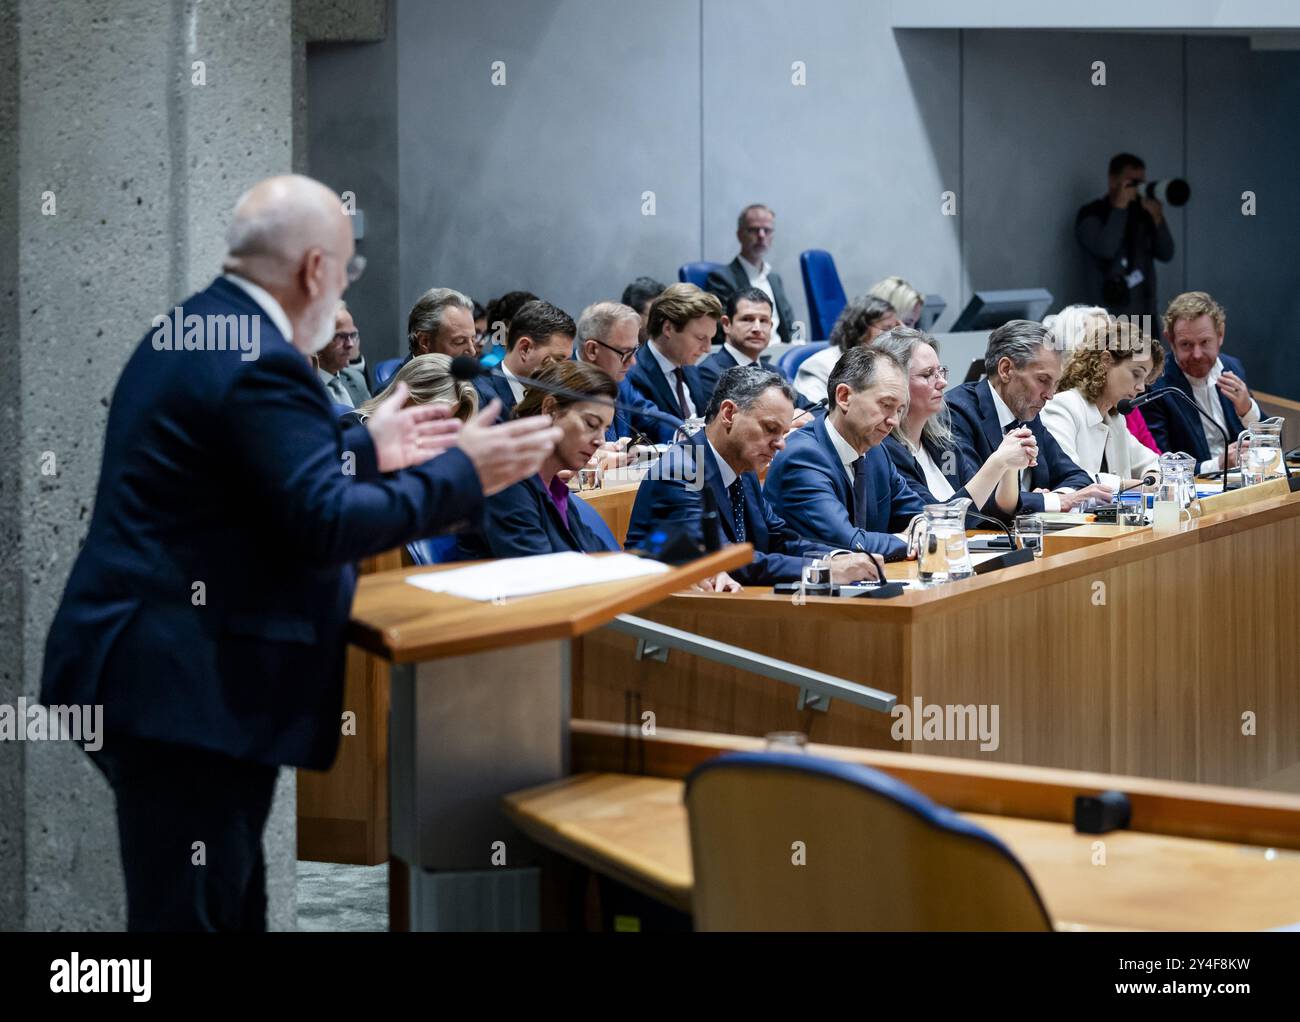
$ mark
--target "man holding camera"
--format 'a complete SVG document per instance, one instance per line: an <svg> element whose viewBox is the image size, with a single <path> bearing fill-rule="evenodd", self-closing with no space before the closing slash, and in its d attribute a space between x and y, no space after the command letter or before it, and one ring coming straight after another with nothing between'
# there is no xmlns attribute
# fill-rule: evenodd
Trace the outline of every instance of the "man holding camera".
<svg viewBox="0 0 1300 1022"><path fill-rule="evenodd" d="M1139 187L1146 183L1145 165L1139 157L1129 153L1119 153L1111 159L1108 169L1108 186L1106 196L1082 206L1076 217L1076 237L1088 256L1090 298L1114 315L1149 315L1153 335L1158 336L1155 260L1169 263L1174 253L1174 243L1164 216L1163 206L1156 198L1139 196Z"/></svg>

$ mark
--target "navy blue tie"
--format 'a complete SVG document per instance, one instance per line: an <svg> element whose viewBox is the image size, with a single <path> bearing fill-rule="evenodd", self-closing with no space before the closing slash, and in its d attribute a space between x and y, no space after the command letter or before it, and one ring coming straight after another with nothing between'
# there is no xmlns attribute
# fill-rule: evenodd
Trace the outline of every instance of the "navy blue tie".
<svg viewBox="0 0 1300 1022"><path fill-rule="evenodd" d="M742 480L739 476L731 485L728 490L730 496L735 533L737 542L746 542L746 535L744 508L744 499L742 485Z"/></svg>
<svg viewBox="0 0 1300 1022"><path fill-rule="evenodd" d="M865 464L865 456L858 458L853 464L853 524L855 528L865 528L867 503L867 474Z"/></svg>

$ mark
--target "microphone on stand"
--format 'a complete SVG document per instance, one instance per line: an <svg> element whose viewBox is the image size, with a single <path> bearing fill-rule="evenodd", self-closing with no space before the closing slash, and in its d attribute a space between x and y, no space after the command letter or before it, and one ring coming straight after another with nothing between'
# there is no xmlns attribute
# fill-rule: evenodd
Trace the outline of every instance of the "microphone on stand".
<svg viewBox="0 0 1300 1022"><path fill-rule="evenodd" d="M1228 450L1231 442L1226 429L1192 399L1176 387L1167 387L1148 392L1134 399L1123 399L1116 404L1117 413L1125 416L1132 410L1155 400L1168 396L1174 397L1193 408L1197 413L1216 428L1223 437L1224 444L1223 467L1223 491L1227 492L1230 488L1227 462L1228 458Z"/></svg>
<svg viewBox="0 0 1300 1022"><path fill-rule="evenodd" d="M981 575L996 570L1020 564L1029 563L1034 560L1034 552L1029 549L1016 549L1012 533L1002 521L969 508L966 512L967 517L973 517L980 521L993 525L1002 530L1006 536L1011 549L1008 553L987 559L974 568L976 574Z"/></svg>
<svg viewBox="0 0 1300 1022"><path fill-rule="evenodd" d="M675 564L684 563L700 555L717 551L722 545L719 511L712 491L706 480L701 480L701 494L704 507L701 518L703 544L697 543L678 527L659 526L650 537L652 541L644 552L653 559ZM522 385L574 401L604 405L630 414L632 410L617 400L598 395L587 394L534 378L521 379ZM502 371L484 366L473 356L457 356L451 360L450 373L455 379L467 381L484 375L508 379ZM682 419L649 407L639 407L637 412L670 424L675 431L682 426Z"/></svg>

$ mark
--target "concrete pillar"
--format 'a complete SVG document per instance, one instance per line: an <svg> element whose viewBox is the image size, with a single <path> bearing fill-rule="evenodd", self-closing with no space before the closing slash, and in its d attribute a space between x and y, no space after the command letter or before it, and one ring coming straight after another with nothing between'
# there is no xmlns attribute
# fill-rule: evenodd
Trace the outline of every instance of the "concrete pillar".
<svg viewBox="0 0 1300 1022"><path fill-rule="evenodd" d="M226 223L237 196L255 180L293 167L295 60L316 14L374 16L376 3L308 2L295 23L293 0L118 0L107 6L76 0L0 0L0 236L5 252L0 264L0 419L6 434L0 501L0 704L37 695L45 635L91 514L109 400L122 366L156 312L206 284L219 269ZM62 742L0 744L0 929L115 929L124 926L124 901L111 792L78 747ZM266 834L270 928L296 928L294 772L285 770ZM55 474L40 471L52 453Z"/></svg>

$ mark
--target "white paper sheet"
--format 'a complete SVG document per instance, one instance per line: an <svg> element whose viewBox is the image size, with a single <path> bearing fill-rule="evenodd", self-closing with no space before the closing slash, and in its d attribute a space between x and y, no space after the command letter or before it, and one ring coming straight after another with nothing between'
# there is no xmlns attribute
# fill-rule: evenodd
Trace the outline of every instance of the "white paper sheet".
<svg viewBox="0 0 1300 1022"><path fill-rule="evenodd" d="M594 557L570 551L529 557L504 559L464 568L408 576L406 582L420 588L475 600L486 601L532 595L580 586L661 574L670 570L669 565L623 553Z"/></svg>

